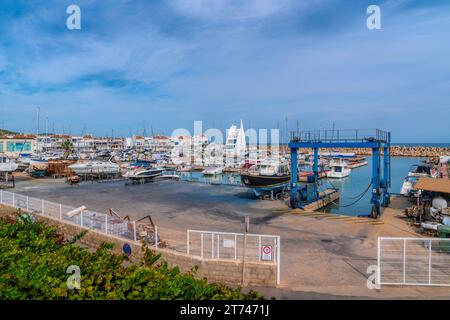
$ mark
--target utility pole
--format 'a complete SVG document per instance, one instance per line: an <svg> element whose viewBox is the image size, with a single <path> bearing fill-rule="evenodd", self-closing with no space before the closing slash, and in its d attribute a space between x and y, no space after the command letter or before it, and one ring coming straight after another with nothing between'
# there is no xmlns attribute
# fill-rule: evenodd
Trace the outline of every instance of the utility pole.
<svg viewBox="0 0 450 320"><path fill-rule="evenodd" d="M40 124L40 107L37 107L37 117L36 122L37 120L36 129L36 135L39 136L40 126L39 128Z"/></svg>

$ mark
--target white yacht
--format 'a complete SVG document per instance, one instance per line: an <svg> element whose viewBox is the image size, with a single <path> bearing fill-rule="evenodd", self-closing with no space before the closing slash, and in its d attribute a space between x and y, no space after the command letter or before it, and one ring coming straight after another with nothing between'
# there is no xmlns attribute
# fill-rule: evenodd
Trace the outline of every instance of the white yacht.
<svg viewBox="0 0 450 320"><path fill-rule="evenodd" d="M210 175L208 176L214 175L218 175L223 173L224 167L220 166L207 166L202 172L203 175Z"/></svg>
<svg viewBox="0 0 450 320"><path fill-rule="evenodd" d="M3 173L10 173L15 171L18 169L18 165L13 161L4 155L0 155L0 172Z"/></svg>
<svg viewBox="0 0 450 320"><path fill-rule="evenodd" d="M120 167L116 164L111 162L93 161L83 163L77 163L69 166L69 169L73 171L78 175L89 174L116 174L120 172Z"/></svg>
<svg viewBox="0 0 450 320"><path fill-rule="evenodd" d="M348 166L348 162L342 159L334 159L332 160L331 160L328 166L332 169L331 170L326 172L327 177L339 179L344 178L349 176L351 172L351 170Z"/></svg>
<svg viewBox="0 0 450 320"><path fill-rule="evenodd" d="M225 165L228 167L237 168L245 162L245 158L247 151L247 146L246 142L245 133L242 120L241 121L240 128L237 128L237 126L233 125L227 130L228 133L225 148L225 152L226 160Z"/></svg>

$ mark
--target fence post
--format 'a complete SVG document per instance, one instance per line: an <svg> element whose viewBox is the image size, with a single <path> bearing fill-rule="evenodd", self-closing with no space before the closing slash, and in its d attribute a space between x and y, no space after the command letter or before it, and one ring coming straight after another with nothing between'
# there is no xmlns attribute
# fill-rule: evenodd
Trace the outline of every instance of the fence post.
<svg viewBox="0 0 450 320"><path fill-rule="evenodd" d="M188 229L187 231L187 255L191 254L190 253L190 234Z"/></svg>
<svg viewBox="0 0 450 320"><path fill-rule="evenodd" d="M158 228L155 224L155 247L157 250L158 246Z"/></svg>
<svg viewBox="0 0 450 320"><path fill-rule="evenodd" d="M44 204L45 200L42 200L42 214L45 215L45 202Z"/></svg>
<svg viewBox="0 0 450 320"><path fill-rule="evenodd" d="M235 260L237 260L237 234L235 234L234 239L234 246L235 250L233 251L235 251L234 256L235 254Z"/></svg>
<svg viewBox="0 0 450 320"><path fill-rule="evenodd" d="M432 270L431 258L432 250L431 252L432 241L430 238L429 243L429 281L428 281L430 286L431 284L431 268Z"/></svg>
<svg viewBox="0 0 450 320"><path fill-rule="evenodd" d="M220 259L220 236L218 233L217 238L217 258Z"/></svg>
<svg viewBox="0 0 450 320"><path fill-rule="evenodd" d="M29 196L27 196L26 199L26 206L28 212L29 210Z"/></svg>
<svg viewBox="0 0 450 320"><path fill-rule="evenodd" d="M281 284L280 283L281 274L280 276L281 269L281 259L280 257L281 253L281 249L280 236L278 236L277 239L277 285Z"/></svg>
<svg viewBox="0 0 450 320"><path fill-rule="evenodd" d="M212 233L211 236L212 241L211 244L212 248L211 246L212 251L211 254L211 258L214 259L214 233Z"/></svg>
<svg viewBox="0 0 450 320"><path fill-rule="evenodd" d="M15 193L12 193L12 206L15 207L16 207L15 204Z"/></svg>
<svg viewBox="0 0 450 320"><path fill-rule="evenodd" d="M201 258L203 259L204 243L204 236L202 232L201 234Z"/></svg>
<svg viewBox="0 0 450 320"><path fill-rule="evenodd" d="M133 221L133 226L134 232L133 231L134 238L135 243L137 240L136 225L136 221Z"/></svg>
<svg viewBox="0 0 450 320"><path fill-rule="evenodd" d="M59 210L60 212L59 211L60 220L62 220L62 204L59 205Z"/></svg>
<svg viewBox="0 0 450 320"><path fill-rule="evenodd" d="M105 233L108 234L108 217L106 213L105 216Z"/></svg>
<svg viewBox="0 0 450 320"><path fill-rule="evenodd" d="M80 220L81 223L81 227L83 227L83 214L84 210L82 210L81 213L80 217L81 215L81 222Z"/></svg>
<svg viewBox="0 0 450 320"><path fill-rule="evenodd" d="M403 242L403 284L407 283L406 282L406 239L404 239Z"/></svg>
<svg viewBox="0 0 450 320"><path fill-rule="evenodd" d="M381 244L380 237L378 237L377 244L377 270L376 283L379 287L381 284L381 265L380 258L381 250L380 246Z"/></svg>
<svg viewBox="0 0 450 320"><path fill-rule="evenodd" d="M258 249L258 256L259 256L258 260L261 261L261 246L262 242L261 240L261 236L259 236Z"/></svg>

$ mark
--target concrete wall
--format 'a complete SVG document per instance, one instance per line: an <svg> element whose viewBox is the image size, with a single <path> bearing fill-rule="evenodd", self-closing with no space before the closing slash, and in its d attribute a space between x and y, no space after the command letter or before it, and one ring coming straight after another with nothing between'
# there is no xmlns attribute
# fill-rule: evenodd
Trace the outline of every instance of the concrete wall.
<svg viewBox="0 0 450 320"><path fill-rule="evenodd" d="M199 268L196 275L200 278L207 278L209 282L217 282L232 285L242 285L242 261L209 259L203 259L194 257L178 252L172 250L151 248L154 252L161 253L162 257L171 267L178 266L182 272L187 272L197 265ZM102 243L106 242L114 244L113 252L121 254L124 243L128 243L132 249L132 253L130 257L132 261L137 261L142 257L143 253L142 244L138 242L104 234L95 230L89 229L70 222L62 221L49 217L35 214L36 218L49 224L55 226L69 238L73 237L85 230L89 232L77 242L81 244L93 248L99 247ZM276 286L277 272L276 264L272 263L258 262L245 262L244 286ZM0 214L5 216L4 210L0 210Z"/></svg>

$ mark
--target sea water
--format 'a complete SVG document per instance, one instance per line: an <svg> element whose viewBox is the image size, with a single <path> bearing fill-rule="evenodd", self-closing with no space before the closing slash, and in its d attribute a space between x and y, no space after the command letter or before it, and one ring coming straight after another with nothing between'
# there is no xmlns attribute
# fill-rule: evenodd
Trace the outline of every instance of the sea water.
<svg viewBox="0 0 450 320"><path fill-rule="evenodd" d="M370 213L371 206L370 201L372 188L368 187L371 181L372 175L372 161L371 157L367 157L368 165L354 169L352 171L349 177L342 179L329 179L323 182L325 184L328 182L339 189L341 194L341 198L337 205L331 205L326 208L327 212L344 214L349 215L366 215ZM411 166L422 162L426 158L402 157L391 157L391 185L390 192L395 193L399 193L403 183L404 179L407 175ZM353 204L367 188L369 189L366 193L357 203Z"/></svg>
<svg viewBox="0 0 450 320"><path fill-rule="evenodd" d="M372 177L372 157L367 157L368 165L353 169L349 177L342 179L324 179L320 180L320 191L328 187L335 187L339 189L341 194L340 200L324 208L324 212L337 213L348 215L369 215L371 208L370 202L372 189L369 185ZM426 158L404 157L391 157L391 185L390 192L399 194L404 180L407 175L412 165L421 163ZM187 181L221 185L232 185L241 186L240 178L238 174L234 173L229 173L213 176L203 176L201 172L186 172L181 174L182 180ZM249 197L252 197L253 193L251 189L248 189ZM360 198L366 189L368 191Z"/></svg>

